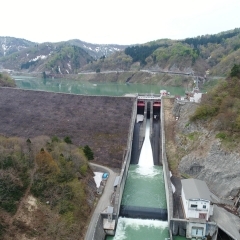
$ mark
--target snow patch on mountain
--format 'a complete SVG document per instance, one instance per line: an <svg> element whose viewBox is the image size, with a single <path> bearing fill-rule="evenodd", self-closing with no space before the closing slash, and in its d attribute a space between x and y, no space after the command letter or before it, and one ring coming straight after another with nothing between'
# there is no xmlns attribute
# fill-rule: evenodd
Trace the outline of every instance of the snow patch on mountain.
<svg viewBox="0 0 240 240"><path fill-rule="evenodd" d="M58 66L58 70L60 74L62 74L60 66Z"/></svg>
<svg viewBox="0 0 240 240"><path fill-rule="evenodd" d="M67 63L67 67L68 66L71 71L72 69L72 68L70 64L70 63L71 62Z"/></svg>
<svg viewBox="0 0 240 240"><path fill-rule="evenodd" d="M2 44L2 46L4 53L4 57L6 54L6 50L8 49L6 45L4 44Z"/></svg>
<svg viewBox="0 0 240 240"><path fill-rule="evenodd" d="M39 59L45 59L48 57L44 55L40 55L30 60L29 62L37 61Z"/></svg>

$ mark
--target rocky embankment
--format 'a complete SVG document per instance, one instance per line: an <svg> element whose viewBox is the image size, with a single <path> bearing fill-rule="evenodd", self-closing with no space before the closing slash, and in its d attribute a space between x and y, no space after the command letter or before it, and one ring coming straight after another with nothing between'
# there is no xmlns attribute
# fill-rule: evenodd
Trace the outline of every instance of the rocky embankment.
<svg viewBox="0 0 240 240"><path fill-rule="evenodd" d="M125 97L89 96L45 92L41 91L29 91L17 89L12 89L0 88L0 111L1 115L0 122L0 135L22 137L26 139L43 135L51 137L55 136L62 138L69 136L75 146L81 146L89 145L94 153L94 159L97 163L116 168L121 167L123 153L126 146L133 105L135 98Z"/></svg>
<svg viewBox="0 0 240 240"><path fill-rule="evenodd" d="M231 198L234 200L238 198L240 193L240 155L238 149L234 151L228 151L223 148L220 140L216 136L217 132L208 129L200 123L193 123L189 121L189 116L195 111L197 104L193 103L177 104L176 102L172 103L172 112L175 122L173 120L172 123L174 134L172 134L172 142L174 142L178 159L176 159L177 163L175 174L179 173L183 176L197 178L206 181L207 184L212 192L222 199L227 199ZM178 120L175 119L178 116Z"/></svg>

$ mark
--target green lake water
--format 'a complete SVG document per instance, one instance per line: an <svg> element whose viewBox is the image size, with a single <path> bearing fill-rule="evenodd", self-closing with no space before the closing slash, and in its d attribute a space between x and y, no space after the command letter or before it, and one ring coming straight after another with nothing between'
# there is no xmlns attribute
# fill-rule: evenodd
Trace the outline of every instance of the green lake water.
<svg viewBox="0 0 240 240"><path fill-rule="evenodd" d="M24 89L39 90L54 92L70 93L74 94L95 95L118 96L122 96L126 94L137 93L148 93L159 94L160 90L164 89L168 91L172 95L184 95L184 89L181 87L165 87L158 85L131 83L92 83L85 81L81 81L66 79L44 79L31 77L19 76L13 76L16 82L18 88Z"/></svg>

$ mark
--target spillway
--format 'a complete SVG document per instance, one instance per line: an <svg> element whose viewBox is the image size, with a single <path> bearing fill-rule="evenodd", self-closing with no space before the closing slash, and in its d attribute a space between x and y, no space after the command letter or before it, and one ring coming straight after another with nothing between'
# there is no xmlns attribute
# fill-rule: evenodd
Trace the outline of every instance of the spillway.
<svg viewBox="0 0 240 240"><path fill-rule="evenodd" d="M145 137L139 159L138 164L130 164L122 198L120 210L120 217L119 218L115 236L108 236L107 240L137 239L141 240L142 239L161 240L169 237L167 217L167 207L165 189L164 183L163 170L161 166L154 166L152 148L150 140L150 121L148 118L146 124Z"/></svg>
<svg viewBox="0 0 240 240"><path fill-rule="evenodd" d="M138 165L142 168L146 167L147 169L146 171L148 171L148 169L154 165L153 160L152 148L150 140L150 120L147 120L146 124L145 137L139 159Z"/></svg>

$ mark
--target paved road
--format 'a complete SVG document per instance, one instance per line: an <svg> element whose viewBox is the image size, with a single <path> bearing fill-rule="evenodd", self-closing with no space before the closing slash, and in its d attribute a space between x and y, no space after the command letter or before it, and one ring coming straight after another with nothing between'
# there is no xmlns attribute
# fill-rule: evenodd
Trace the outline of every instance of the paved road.
<svg viewBox="0 0 240 240"><path fill-rule="evenodd" d="M110 203L111 199L111 196L113 192L113 186L116 176L120 175L119 174L111 170L110 168L96 164L92 163L90 163L90 165L93 169L95 171L102 171L110 173L103 193L98 202L93 214L92 215L91 221L90 221L87 232L85 236L85 240L92 240L93 236L94 230L95 225L98 219L99 214L105 209L112 204Z"/></svg>

